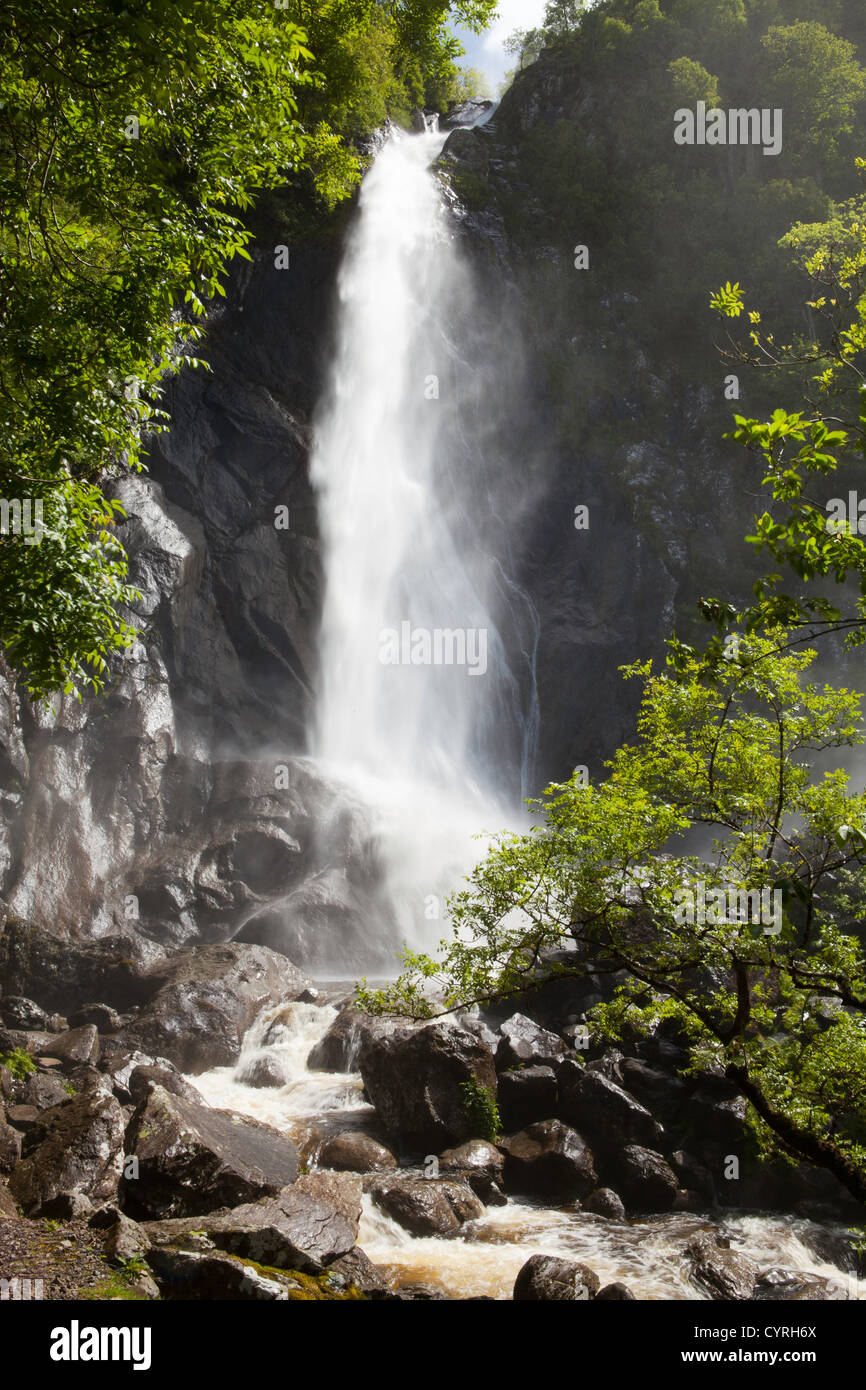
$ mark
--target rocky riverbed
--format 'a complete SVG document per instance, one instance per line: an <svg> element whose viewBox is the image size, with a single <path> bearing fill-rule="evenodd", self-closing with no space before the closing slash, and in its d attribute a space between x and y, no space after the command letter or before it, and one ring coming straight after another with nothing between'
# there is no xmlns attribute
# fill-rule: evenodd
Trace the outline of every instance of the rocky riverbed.
<svg viewBox="0 0 866 1390"><path fill-rule="evenodd" d="M196 947L155 962L131 958L128 942L65 943L16 918L6 919L0 941L0 1279L43 1280L44 1296L188 1299L853 1299L860 1295L858 1258L849 1233L858 1209L834 1181L813 1169L761 1165L744 1126L744 1105L720 1075L680 1076L686 1057L674 1040L657 1035L622 1052L595 1042L583 1016L603 988L599 981L555 985L495 1014L410 1024L357 1014L345 985L314 982L267 947L236 943ZM503 1132L482 1138L465 1087L498 1102Z"/></svg>

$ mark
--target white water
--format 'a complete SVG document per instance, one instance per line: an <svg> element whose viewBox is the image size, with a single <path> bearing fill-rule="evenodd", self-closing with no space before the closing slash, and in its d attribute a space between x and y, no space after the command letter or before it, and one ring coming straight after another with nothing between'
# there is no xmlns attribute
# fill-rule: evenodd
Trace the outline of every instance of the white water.
<svg viewBox="0 0 866 1390"><path fill-rule="evenodd" d="M393 1283L424 1283L455 1299L482 1296L509 1299L518 1270L532 1254L549 1254L587 1263L604 1283L622 1281L638 1298L654 1300L700 1300L707 1297L689 1278L685 1247L695 1234L715 1224L731 1239L732 1248L754 1260L761 1270L774 1268L820 1275L855 1297L866 1298L865 1284L814 1255L803 1238L819 1229L807 1220L775 1214L766 1216L727 1214L721 1219L683 1213L632 1221L611 1221L567 1207L551 1209L527 1200L510 1200L506 1207L488 1209L483 1217L463 1227L458 1238L413 1237L365 1197L358 1244ZM363 1100L360 1075L308 1071L306 1059L337 1013L334 1007L295 1004L269 1009L248 1034L238 1065L189 1078L211 1105L248 1114L290 1135L299 1145L304 1160L314 1165L324 1136L352 1128L369 1128L376 1114ZM255 1059L268 1050L279 1058L287 1079L282 1088L254 1090L240 1080Z"/></svg>
<svg viewBox="0 0 866 1390"><path fill-rule="evenodd" d="M483 539L490 530L489 462L480 457L476 437L485 430L485 404L470 387L473 368L461 359L456 338L472 319L473 285L455 245L453 221L430 167L446 137L430 131L416 136L396 135L385 144L365 179L340 276L337 339L330 383L316 426L311 475L318 497L325 583L320 640L320 682L312 752L330 773L352 787L375 810L377 845L386 878L385 901L402 938L429 948L442 936L441 903L483 852L474 836L523 823L522 801L537 719L534 695L533 608ZM458 633L448 664L452 638L445 636L439 663L425 661L424 634ZM406 644L398 665L382 662L384 633ZM509 662L508 645L530 677L528 695Z"/></svg>

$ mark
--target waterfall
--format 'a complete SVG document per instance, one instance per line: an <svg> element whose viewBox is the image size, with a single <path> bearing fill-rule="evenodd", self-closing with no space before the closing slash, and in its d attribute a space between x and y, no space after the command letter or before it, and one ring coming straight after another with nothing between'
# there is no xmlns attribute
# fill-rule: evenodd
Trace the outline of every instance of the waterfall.
<svg viewBox="0 0 866 1390"><path fill-rule="evenodd" d="M393 911L404 938L430 946L441 934L439 903L480 855L474 834L518 825L538 726L533 657L538 625L533 608L511 574L490 485L496 463L481 447L492 408L485 400L465 344L478 351L473 281L456 245L454 220L430 167L448 137L429 127L419 136L391 135L365 178L341 270L336 345L329 385L316 422L311 474L318 498L325 581L320 640L320 681L312 752L328 769L360 791L379 816L380 847Z"/></svg>

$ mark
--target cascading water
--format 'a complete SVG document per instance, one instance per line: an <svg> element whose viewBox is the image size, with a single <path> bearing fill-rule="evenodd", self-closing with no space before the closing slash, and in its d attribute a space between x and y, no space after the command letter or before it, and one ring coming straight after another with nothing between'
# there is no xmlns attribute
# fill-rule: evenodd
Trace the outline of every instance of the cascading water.
<svg viewBox="0 0 866 1390"><path fill-rule="evenodd" d="M474 287L458 252L440 184L429 169L446 137L431 130L416 136L395 135L383 146L363 184L357 216L340 275L337 341L331 381L317 424L311 476L318 495L325 579L320 648L321 679L312 751L318 760L372 806L389 912L402 938L428 946L442 934L436 905L479 856L474 834L517 824L538 722L534 680L535 625L533 608L491 548L489 464L476 443L486 410L458 344L471 335Z"/></svg>

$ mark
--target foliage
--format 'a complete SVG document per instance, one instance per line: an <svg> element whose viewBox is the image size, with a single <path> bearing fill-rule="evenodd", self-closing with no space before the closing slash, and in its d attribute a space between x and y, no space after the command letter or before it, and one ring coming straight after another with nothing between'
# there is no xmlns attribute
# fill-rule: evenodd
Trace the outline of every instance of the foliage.
<svg viewBox="0 0 866 1390"><path fill-rule="evenodd" d="M501 1123L499 1111L495 1098L489 1088L482 1085L473 1078L459 1084L462 1108L472 1128L472 1137L494 1142L501 1132Z"/></svg>
<svg viewBox="0 0 866 1390"><path fill-rule="evenodd" d="M6 503L42 505L46 527L39 541L4 525L0 538L0 643L36 698L60 687L73 694L105 684L111 654L129 645L134 635L129 610L139 595L128 585L126 557L115 530L124 515L111 490L118 475L142 467L144 441L168 424L161 403L164 378L182 365L202 365L196 354L206 308L225 293L224 275L233 256L248 256L249 216L257 192L291 182L302 192L311 184L324 207L332 207L356 186L363 164L351 140L390 116L407 117L412 105L457 90L459 45L447 29L450 16L477 30L492 11L493 0L415 0L384 6L373 0L293 0L279 5L247 0L82 0L75 5L2 0L0 146L0 494Z"/></svg>
<svg viewBox="0 0 866 1390"><path fill-rule="evenodd" d="M845 910L834 902L849 875L866 863L866 794L849 791L844 770L812 774L809 755L863 742L858 695L802 679L815 653L780 654L784 632L741 637L738 649L710 680L699 659L674 672L655 673L648 661L624 669L644 688L635 743L618 749L601 784L586 787L579 778L549 787L535 808L541 820L528 834L503 836L448 905L453 931L436 958L407 954L403 976L383 991L359 993L363 1007L422 1016L516 993L551 977L628 972L612 1002L594 1012L595 1027L612 1037L651 1030L663 1020L677 1027L697 1069L719 1064L747 1099L765 1151L806 1159L830 1168L858 1197L866 1198L866 967L860 942L840 925ZM715 835L711 854L671 853L694 827L706 827Z"/></svg>
<svg viewBox="0 0 866 1390"><path fill-rule="evenodd" d="M37 1070L35 1061L24 1049L16 1048L5 1055L0 1055L0 1066L7 1066L16 1081L23 1081Z"/></svg>

